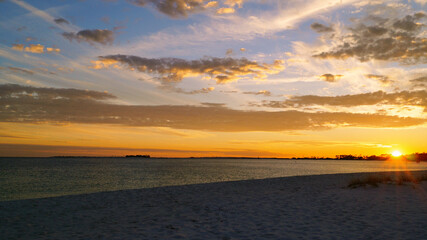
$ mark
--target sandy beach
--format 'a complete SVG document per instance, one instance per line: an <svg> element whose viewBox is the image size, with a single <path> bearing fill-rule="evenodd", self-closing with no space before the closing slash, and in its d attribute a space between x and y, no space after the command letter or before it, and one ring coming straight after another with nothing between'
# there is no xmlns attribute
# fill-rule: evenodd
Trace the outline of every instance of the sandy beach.
<svg viewBox="0 0 427 240"><path fill-rule="evenodd" d="M7 239L421 239L427 236L427 181L418 184L408 183L402 185L390 184L381 184L377 187L368 186L351 189L346 186L353 179L366 177L370 173L357 173L355 174L342 174L294 177L228 182L119 191L36 199L0 202L0 239ZM427 171L409 173L414 175L427 173Z"/></svg>

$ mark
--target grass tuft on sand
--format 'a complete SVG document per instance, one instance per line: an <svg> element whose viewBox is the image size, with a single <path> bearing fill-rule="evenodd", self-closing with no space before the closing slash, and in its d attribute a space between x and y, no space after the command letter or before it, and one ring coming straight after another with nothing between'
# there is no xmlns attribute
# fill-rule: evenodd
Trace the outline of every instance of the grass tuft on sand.
<svg viewBox="0 0 427 240"><path fill-rule="evenodd" d="M393 176L390 174L386 174L382 175L372 175L362 178L358 178L351 180L347 186L349 188L354 188L370 186L374 187L378 187L380 183L385 184L404 185L405 183L409 183L418 184L422 181L427 181L427 174L425 174L417 176L405 175L407 174Z"/></svg>

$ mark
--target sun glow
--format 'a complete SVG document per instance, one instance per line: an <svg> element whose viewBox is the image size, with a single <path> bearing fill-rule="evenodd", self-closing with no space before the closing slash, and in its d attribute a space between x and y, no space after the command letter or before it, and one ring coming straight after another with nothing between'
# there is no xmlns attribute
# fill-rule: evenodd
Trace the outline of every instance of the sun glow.
<svg viewBox="0 0 427 240"><path fill-rule="evenodd" d="M402 155L402 153L400 151L396 150L391 153L393 157L398 157Z"/></svg>

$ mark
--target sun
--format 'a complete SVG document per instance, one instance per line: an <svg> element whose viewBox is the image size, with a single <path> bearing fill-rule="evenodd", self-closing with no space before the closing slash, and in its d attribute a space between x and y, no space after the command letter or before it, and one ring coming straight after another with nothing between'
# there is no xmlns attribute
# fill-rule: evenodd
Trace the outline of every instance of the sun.
<svg viewBox="0 0 427 240"><path fill-rule="evenodd" d="M402 153L400 151L396 150L391 153L393 155L391 156L398 157L402 155Z"/></svg>

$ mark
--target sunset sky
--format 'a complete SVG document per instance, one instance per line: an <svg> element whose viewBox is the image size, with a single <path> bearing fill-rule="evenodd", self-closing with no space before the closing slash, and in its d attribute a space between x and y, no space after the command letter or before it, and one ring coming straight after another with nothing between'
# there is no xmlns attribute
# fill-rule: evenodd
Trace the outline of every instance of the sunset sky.
<svg viewBox="0 0 427 240"><path fill-rule="evenodd" d="M0 156L33 156L78 155L114 156L130 154L147 154L160 157L221 156L272 157L334 156L338 154L359 154L366 155L388 153L398 150L405 154L427 150L427 0L396 1L314 0L71 0L0 0Z"/></svg>

